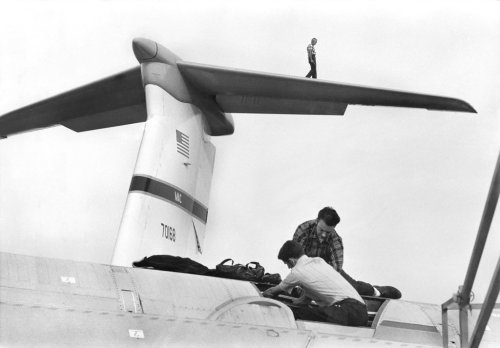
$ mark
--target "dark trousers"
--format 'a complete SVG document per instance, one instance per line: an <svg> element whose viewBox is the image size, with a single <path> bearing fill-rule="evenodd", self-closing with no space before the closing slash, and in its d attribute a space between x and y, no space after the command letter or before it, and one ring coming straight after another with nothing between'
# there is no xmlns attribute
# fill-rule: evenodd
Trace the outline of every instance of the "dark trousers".
<svg viewBox="0 0 500 348"><path fill-rule="evenodd" d="M333 323L348 326L368 326L368 314L366 305L356 300L348 298L344 300L337 302L330 306L326 307L313 306L293 307L291 308L294 314L296 319Z"/></svg>
<svg viewBox="0 0 500 348"><path fill-rule="evenodd" d="M317 78L316 65L316 60L314 55L312 61L309 61L311 68L306 77L307 78L311 77L316 79Z"/></svg>
<svg viewBox="0 0 500 348"><path fill-rule="evenodd" d="M367 296L374 296L374 289L372 285L368 283L361 281L357 281L355 280L342 270L339 273L351 284L360 295Z"/></svg>

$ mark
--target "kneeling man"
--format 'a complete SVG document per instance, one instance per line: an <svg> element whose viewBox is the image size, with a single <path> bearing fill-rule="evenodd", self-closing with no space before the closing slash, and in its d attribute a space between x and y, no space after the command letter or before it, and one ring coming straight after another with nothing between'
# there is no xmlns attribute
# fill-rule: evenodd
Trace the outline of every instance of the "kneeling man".
<svg viewBox="0 0 500 348"><path fill-rule="evenodd" d="M284 243L278 254L278 259L282 260L291 270L290 274L278 285L268 289L262 293L266 297L272 297L281 292L289 292L298 285L303 290L303 294L299 300L293 303L300 306L292 309L297 319L328 322L342 325L355 326L367 326L368 318L366 305L358 293L341 275L320 257L309 257L305 255L301 244L291 240ZM311 301L315 302L318 306L312 306Z"/></svg>

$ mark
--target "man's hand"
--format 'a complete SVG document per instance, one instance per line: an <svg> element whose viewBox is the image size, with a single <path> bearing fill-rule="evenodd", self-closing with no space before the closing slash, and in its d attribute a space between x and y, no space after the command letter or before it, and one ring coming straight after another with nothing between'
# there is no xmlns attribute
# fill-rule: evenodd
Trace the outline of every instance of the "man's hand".
<svg viewBox="0 0 500 348"><path fill-rule="evenodd" d="M306 296L305 292L301 287L297 286L292 291L292 295L297 298L293 300L293 304L302 306L303 305L308 305L311 301L311 299L310 298Z"/></svg>
<svg viewBox="0 0 500 348"><path fill-rule="evenodd" d="M311 299L309 297L305 296L302 297L295 300L293 300L293 304L299 306L305 306L311 303Z"/></svg>
<svg viewBox="0 0 500 348"><path fill-rule="evenodd" d="M278 286L274 286L264 291L262 294L265 297L275 297L278 293L282 292L281 291Z"/></svg>

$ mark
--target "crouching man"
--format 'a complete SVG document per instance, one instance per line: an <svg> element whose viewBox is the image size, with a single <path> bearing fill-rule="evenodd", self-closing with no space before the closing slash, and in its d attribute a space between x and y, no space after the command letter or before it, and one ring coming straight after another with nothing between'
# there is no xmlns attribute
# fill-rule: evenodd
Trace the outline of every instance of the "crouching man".
<svg viewBox="0 0 500 348"><path fill-rule="evenodd" d="M282 260L291 270L289 275L279 284L263 292L264 297L273 297L282 292L289 292L298 285L303 291L303 295L294 304L299 306L292 308L297 319L327 322L350 326L367 326L368 316L366 305L358 293L341 275L320 257L309 257L305 254L301 244L291 240L285 242L278 254L278 259ZM312 305L311 301L315 302L316 306Z"/></svg>

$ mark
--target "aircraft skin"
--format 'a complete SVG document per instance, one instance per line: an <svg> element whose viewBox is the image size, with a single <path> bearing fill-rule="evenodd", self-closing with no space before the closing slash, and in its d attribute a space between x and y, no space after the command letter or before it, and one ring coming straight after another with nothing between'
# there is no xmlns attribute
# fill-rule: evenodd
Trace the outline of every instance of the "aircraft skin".
<svg viewBox="0 0 500 348"><path fill-rule="evenodd" d="M9 113L0 117L0 137L4 138L21 132L60 124L78 132L147 121L131 183L111 265L105 265L1 253L0 302L0 345L5 346L228 346L318 347L329 346L394 346L417 347L442 345L441 306L396 300L366 300L382 304L373 314L371 327L351 327L295 320L290 309L282 302L262 297L256 286L249 282L195 275L130 268L132 262L148 255L163 254L176 255L198 259L202 252L215 153L210 137L233 134L235 126L230 113L265 113L343 115L349 104L409 107L468 112L476 112L469 104L457 99L350 85L185 62L165 48L150 40L136 38L133 43L134 52L141 66ZM448 333L450 346L458 346L459 339L457 321L450 315ZM485 334L483 343L498 342L498 321L492 317L490 331Z"/></svg>
<svg viewBox="0 0 500 348"><path fill-rule="evenodd" d="M0 342L2 347L67 347L127 346L150 347L162 346L169 347L232 346L257 347L350 347L368 346L419 347L442 347L441 306L437 305L386 299L376 314L370 327L349 327L324 323L295 320L290 309L282 302L262 297L256 287L250 282L189 274L63 260L4 253L0 253ZM497 347L500 333L500 321L497 313L490 320L481 347ZM458 317L451 316L449 323L449 347L459 347Z"/></svg>
<svg viewBox="0 0 500 348"><path fill-rule="evenodd" d="M439 330L440 306L413 303L397 300L387 300L370 327L359 328L295 320L291 311L286 305L278 301L261 297L257 288L249 282L204 276L61 260L1 253L1 342L3 347L30 346L218 346L320 347L333 345L350 346L365 345L386 346L391 342L396 346L416 347L426 345L441 346L442 338ZM457 340L455 327L450 332L450 341Z"/></svg>

